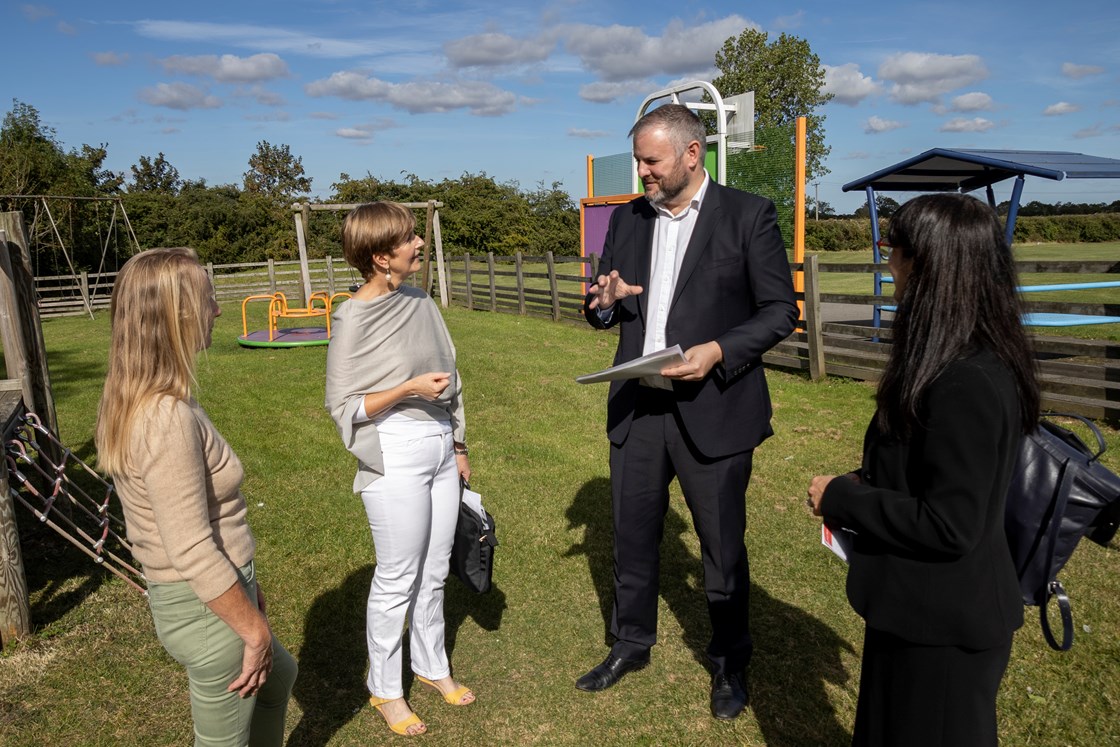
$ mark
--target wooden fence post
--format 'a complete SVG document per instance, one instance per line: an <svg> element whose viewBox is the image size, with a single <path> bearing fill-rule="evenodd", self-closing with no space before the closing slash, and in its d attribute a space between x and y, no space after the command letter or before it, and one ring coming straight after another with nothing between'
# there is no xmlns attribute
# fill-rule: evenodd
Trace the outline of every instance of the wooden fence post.
<svg viewBox="0 0 1120 747"><path fill-rule="evenodd" d="M446 308L452 300L451 281L451 270L450 263L445 263L442 243L440 221L438 209L433 212L433 223L432 228L434 240L434 248L436 253L437 273L440 286L439 290L442 307ZM425 290L430 294L432 289L430 287Z"/></svg>
<svg viewBox="0 0 1120 747"><path fill-rule="evenodd" d="M806 324L810 378L814 381L826 376L822 326L819 281L818 255L806 256L804 264L804 305Z"/></svg>
<svg viewBox="0 0 1120 747"><path fill-rule="evenodd" d="M31 621L26 577L19 540L13 500L11 495L6 460L0 459L0 649L7 647L11 642L31 632ZM3 410L19 409L18 392L4 392Z"/></svg>
<svg viewBox="0 0 1120 747"><path fill-rule="evenodd" d="M466 304L468 310L473 310L473 292L471 274L471 257L469 252L464 254L466 293Z"/></svg>
<svg viewBox="0 0 1120 747"><path fill-rule="evenodd" d="M489 284L490 312L497 312L495 273L495 265L494 254L492 251L487 253L487 257Z"/></svg>
<svg viewBox="0 0 1120 747"><path fill-rule="evenodd" d="M333 264L333 257L330 255L326 255L326 270L327 276L328 294L332 297L335 293L335 280Z"/></svg>
<svg viewBox="0 0 1120 747"><path fill-rule="evenodd" d="M20 212L0 213L0 231L7 235L0 260L7 287L4 293L10 300L6 302L19 331L18 336L13 332L13 342L22 352L5 348L5 358L10 378L23 378L24 402L26 407L36 413L45 427L55 434L59 433L41 324L23 216ZM52 463L59 463L61 456L48 447ZM14 364L19 372L12 376ZM9 361L9 355L14 357L15 361Z"/></svg>
<svg viewBox="0 0 1120 747"><path fill-rule="evenodd" d="M272 258L268 258L267 262L267 266L269 282L269 294L275 294L277 289L276 284L276 273L274 260Z"/></svg>
<svg viewBox="0 0 1120 747"><path fill-rule="evenodd" d="M79 274L79 292L87 309L90 309L92 314L92 306L90 294L89 277L88 271L82 270Z"/></svg>
<svg viewBox="0 0 1120 747"><path fill-rule="evenodd" d="M523 271L523 255L521 251L515 252L516 282L516 288L518 304L518 313L523 316L526 314L525 289Z"/></svg>
<svg viewBox="0 0 1120 747"><path fill-rule="evenodd" d="M435 200L428 200L426 210L424 236L424 242L422 262L422 287L425 293L431 294L432 289L432 276L430 264L431 260L431 252L433 237L433 225L435 209Z"/></svg>
<svg viewBox="0 0 1120 747"><path fill-rule="evenodd" d="M554 258L553 252L550 250L546 252L546 260L551 302L552 304L552 317L553 321L560 321L560 308Z"/></svg>

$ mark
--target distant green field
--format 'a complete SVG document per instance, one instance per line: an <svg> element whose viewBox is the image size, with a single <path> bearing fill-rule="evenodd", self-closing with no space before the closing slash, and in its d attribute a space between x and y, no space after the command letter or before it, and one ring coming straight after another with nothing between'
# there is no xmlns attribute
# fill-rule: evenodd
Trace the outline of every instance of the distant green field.
<svg viewBox="0 0 1120 747"><path fill-rule="evenodd" d="M1120 263L1120 242L1088 244L1046 244L1016 245L1013 249L1016 258L1022 261L1067 261L1080 260L1091 261L1112 260ZM1032 301L1044 301L1098 303L1120 303L1120 288L1099 289L1030 293L1027 299ZM872 292L870 274L864 273L823 272L820 279L822 293L868 294ZM1034 328L1038 334L1069 336L1090 339L1120 340L1120 323L1058 328ZM1023 286L1065 283L1120 280L1120 274L1032 273L1021 275L1020 281ZM873 261L871 250L855 252L816 252L821 264L835 265L869 263Z"/></svg>

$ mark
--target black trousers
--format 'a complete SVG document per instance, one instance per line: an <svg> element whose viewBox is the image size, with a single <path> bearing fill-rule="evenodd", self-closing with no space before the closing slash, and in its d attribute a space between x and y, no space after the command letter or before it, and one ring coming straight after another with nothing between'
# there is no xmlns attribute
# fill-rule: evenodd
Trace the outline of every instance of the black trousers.
<svg viewBox="0 0 1120 747"><path fill-rule="evenodd" d="M672 392L642 387L628 437L621 446L612 446L610 459L614 528L615 596L611 632L616 639L611 652L626 659L644 656L656 641L660 546L669 497L668 486L674 477L679 478L702 549L705 591L713 631L707 653L715 673L733 673L747 667L753 648L749 628L749 564L744 539L746 523L745 494L751 473L753 450L717 459L706 458L697 451L681 427Z"/></svg>
<svg viewBox="0 0 1120 747"><path fill-rule="evenodd" d="M853 741L853 746L910 747L995 747L998 743L996 724L996 694L1009 661L1012 643L1010 634L1006 644L992 649L973 650L950 646L928 646L912 643L892 634L867 627L865 633L859 694Z"/></svg>

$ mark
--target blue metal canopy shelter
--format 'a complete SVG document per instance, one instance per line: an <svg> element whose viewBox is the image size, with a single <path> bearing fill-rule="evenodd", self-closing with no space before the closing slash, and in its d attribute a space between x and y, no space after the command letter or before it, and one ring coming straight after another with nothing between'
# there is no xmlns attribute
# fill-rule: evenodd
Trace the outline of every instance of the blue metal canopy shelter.
<svg viewBox="0 0 1120 747"><path fill-rule="evenodd" d="M989 205L996 207L992 185L1009 178L1015 178L1008 214L1006 231L1007 241L1011 242L1025 178L1029 175L1057 181L1076 178L1120 178L1120 160L1062 151L985 150L935 148L894 165L848 183L841 188L846 192L861 189L866 190L872 222L873 240L878 242L878 217L874 199L875 191L915 191L924 192L943 191L968 192L985 187Z"/></svg>
<svg viewBox="0 0 1120 747"><path fill-rule="evenodd" d="M881 262L878 247L880 236L875 191L905 191L926 192L949 191L965 193L981 188L985 188L988 203L995 210L996 204L992 185L1009 178L1015 179L1009 206L1005 231L1007 242L1011 245L1025 179L1027 175L1058 181L1083 178L1104 179L1120 179L1120 159L1092 156L1073 152L1053 151L947 149L935 148L844 185L841 189L845 192L861 189L866 192L871 222L874 262ZM874 286L875 295L881 294L881 275L876 272ZM874 325L879 325L879 306L874 309Z"/></svg>

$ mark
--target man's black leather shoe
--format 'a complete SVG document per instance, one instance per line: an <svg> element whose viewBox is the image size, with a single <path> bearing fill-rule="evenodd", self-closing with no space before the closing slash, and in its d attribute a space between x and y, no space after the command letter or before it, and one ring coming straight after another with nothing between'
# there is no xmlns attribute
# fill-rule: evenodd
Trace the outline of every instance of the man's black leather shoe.
<svg viewBox="0 0 1120 747"><path fill-rule="evenodd" d="M715 718L723 720L731 720L739 716L749 702L749 691L745 672L741 671L730 675L722 674L713 675L711 690L711 712Z"/></svg>
<svg viewBox="0 0 1120 747"><path fill-rule="evenodd" d="M637 659L624 659L611 654L600 664L578 679L576 683L577 688L584 691L595 692L604 690L614 685L627 673L641 669L649 663L649 657L648 652L645 657Z"/></svg>

